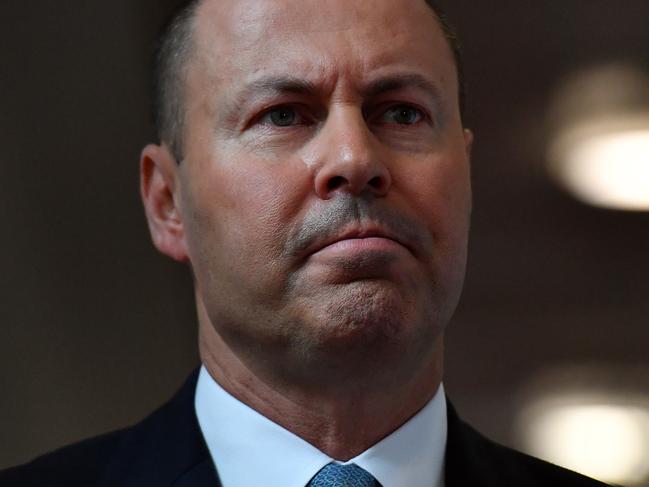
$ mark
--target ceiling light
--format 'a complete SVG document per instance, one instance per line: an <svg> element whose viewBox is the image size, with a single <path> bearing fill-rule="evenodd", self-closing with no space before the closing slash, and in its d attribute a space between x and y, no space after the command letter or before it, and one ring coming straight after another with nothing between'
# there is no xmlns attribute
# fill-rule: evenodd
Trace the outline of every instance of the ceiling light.
<svg viewBox="0 0 649 487"><path fill-rule="evenodd" d="M527 410L521 418L521 425L525 432L526 449L532 453L549 461L603 481L627 485L636 484L649 478L649 463L646 458L649 451L649 410L634 406L591 401L587 398L574 397L570 399L563 397L539 402Z"/></svg>
<svg viewBox="0 0 649 487"><path fill-rule="evenodd" d="M642 127L622 129L611 129L597 133L580 130L569 132L556 140L551 152L553 163L550 168L564 186L582 201L596 206L630 210L649 211L649 118L646 128Z"/></svg>
<svg viewBox="0 0 649 487"><path fill-rule="evenodd" d="M551 119L554 133L548 151L551 174L571 193L584 202L598 206L629 210L649 211L649 78L639 71L625 66L613 66L580 74L568 82L557 96L551 111Z"/></svg>

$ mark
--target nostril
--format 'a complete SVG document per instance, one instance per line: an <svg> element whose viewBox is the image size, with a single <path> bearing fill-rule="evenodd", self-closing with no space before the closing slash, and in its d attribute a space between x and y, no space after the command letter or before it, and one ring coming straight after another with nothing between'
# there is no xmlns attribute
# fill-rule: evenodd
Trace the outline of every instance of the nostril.
<svg viewBox="0 0 649 487"><path fill-rule="evenodd" d="M332 191L337 189L345 184L345 178L341 176L335 176L328 180L327 187L328 191Z"/></svg>
<svg viewBox="0 0 649 487"><path fill-rule="evenodd" d="M368 184L373 188L379 190L383 188L384 183L384 179L380 176L376 176L370 180Z"/></svg>

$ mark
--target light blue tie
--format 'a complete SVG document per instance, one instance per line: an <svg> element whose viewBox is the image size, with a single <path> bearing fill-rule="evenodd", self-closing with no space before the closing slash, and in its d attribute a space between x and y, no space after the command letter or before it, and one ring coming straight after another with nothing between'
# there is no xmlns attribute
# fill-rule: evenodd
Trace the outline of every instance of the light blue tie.
<svg viewBox="0 0 649 487"><path fill-rule="evenodd" d="M355 464L351 464L343 465L335 463L330 463L321 469L311 480L306 487L381 487L377 480L369 473Z"/></svg>

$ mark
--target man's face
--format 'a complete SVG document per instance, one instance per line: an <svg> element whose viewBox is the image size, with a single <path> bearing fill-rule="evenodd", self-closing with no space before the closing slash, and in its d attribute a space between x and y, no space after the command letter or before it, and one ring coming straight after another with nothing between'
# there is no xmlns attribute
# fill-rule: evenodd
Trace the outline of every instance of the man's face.
<svg viewBox="0 0 649 487"><path fill-rule="evenodd" d="M198 10L186 92L185 160L179 165L176 198L184 230L184 244L195 275L198 300L218 333L240 357L264 357L295 374L295 363L325 369L396 360L424 360L450 318L459 297L464 274L470 209L468 136L462 129L457 100L457 79L451 51L434 16L423 0L205 0Z"/></svg>

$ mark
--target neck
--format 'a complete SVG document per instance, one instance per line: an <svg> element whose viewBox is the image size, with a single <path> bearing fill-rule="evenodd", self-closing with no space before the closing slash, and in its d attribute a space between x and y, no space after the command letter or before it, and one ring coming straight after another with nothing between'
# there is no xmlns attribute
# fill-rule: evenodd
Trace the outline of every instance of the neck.
<svg viewBox="0 0 649 487"><path fill-rule="evenodd" d="M201 318L199 340L201 360L213 379L233 396L269 419L295 434L336 460L346 461L361 453L397 429L420 410L435 395L441 381L443 367L441 337L436 344L429 362L416 373L396 374L392 369L385 374L385 380L381 381L354 382L350 374L350 381L333 386L304 388L273 379L271 374L262 376L254 371L264 369L242 361L222 339L208 320Z"/></svg>

